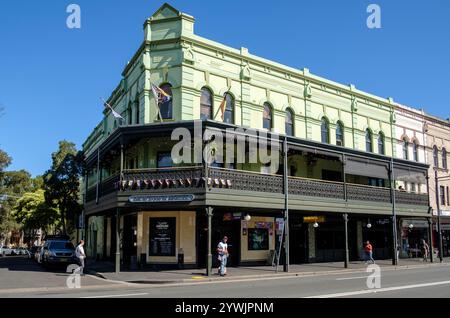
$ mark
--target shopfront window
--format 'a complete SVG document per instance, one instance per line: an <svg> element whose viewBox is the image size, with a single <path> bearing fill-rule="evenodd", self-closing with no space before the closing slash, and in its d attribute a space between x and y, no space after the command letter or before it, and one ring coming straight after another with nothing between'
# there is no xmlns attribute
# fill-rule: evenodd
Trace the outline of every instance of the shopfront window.
<svg viewBox="0 0 450 318"><path fill-rule="evenodd" d="M249 228L248 231L248 248L249 252L251 250L255 251L260 250L268 250L269 248L269 230L264 228Z"/></svg>

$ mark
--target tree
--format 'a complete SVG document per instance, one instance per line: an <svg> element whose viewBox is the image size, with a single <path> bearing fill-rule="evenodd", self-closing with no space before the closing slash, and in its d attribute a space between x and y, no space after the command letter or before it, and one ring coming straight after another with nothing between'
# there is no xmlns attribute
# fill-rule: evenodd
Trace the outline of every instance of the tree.
<svg viewBox="0 0 450 318"><path fill-rule="evenodd" d="M82 173L83 168L83 158L82 153L77 151L74 143L63 140L59 142L59 148L57 152L52 153L52 167L43 175L45 194L45 202L51 207L57 207L60 213L62 230L63 234L67 234L67 227L73 226L75 220L75 216L81 212L82 206L78 203L79 191L79 179ZM68 224L67 220L72 222Z"/></svg>
<svg viewBox="0 0 450 318"><path fill-rule="evenodd" d="M31 237L34 237L38 229L42 229L46 234L51 227L58 223L60 216L58 210L50 206L45 202L44 189L39 189L34 192L27 192L19 199L17 201L11 213L17 223L21 223L23 231L29 231Z"/></svg>

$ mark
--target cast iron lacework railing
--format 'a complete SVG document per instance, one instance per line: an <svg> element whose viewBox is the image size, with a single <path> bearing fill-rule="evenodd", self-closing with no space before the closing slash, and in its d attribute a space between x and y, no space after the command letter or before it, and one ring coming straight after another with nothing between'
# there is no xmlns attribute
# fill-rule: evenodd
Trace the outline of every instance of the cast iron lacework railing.
<svg viewBox="0 0 450 318"><path fill-rule="evenodd" d="M207 180L204 178L203 167L199 166L200 167L186 167L150 169L134 170L124 170L122 181L115 182L115 188L118 190L139 190L148 189L159 190L171 188L177 188L200 187L204 185Z"/></svg>
<svg viewBox="0 0 450 318"><path fill-rule="evenodd" d="M226 182L230 181L228 187L232 189L246 191L250 191L272 193L283 193L283 177L279 175L263 174L256 172L247 171L216 168L210 168L210 176L215 186L217 183L221 184L223 179Z"/></svg>
<svg viewBox="0 0 450 318"><path fill-rule="evenodd" d="M396 196L396 203L399 204L417 205L426 206L428 205L428 196L427 194L407 193L409 192L396 191L395 198Z"/></svg>
<svg viewBox="0 0 450 318"><path fill-rule="evenodd" d="M125 170L121 182L119 175L114 175L101 182L99 189L99 196L103 196L116 191L129 191L148 190L161 192L169 189L198 188L218 188L267 193L283 194L283 176L256 172L211 167L207 169L209 173L207 178L202 165L193 167L182 167L157 169ZM344 200L344 184L340 182L333 182L321 180L295 177L288 178L289 195L305 196L317 198L328 198L340 200ZM390 188L377 187L354 184L347 184L347 200L352 201L391 203ZM397 204L428 206L428 194L419 194L396 191L396 200ZM96 186L88 189L86 196L87 201L95 200L96 194Z"/></svg>
<svg viewBox="0 0 450 318"><path fill-rule="evenodd" d="M296 195L301 195L305 196L318 197L340 199L344 199L344 188L343 183L318 180L309 179L296 177L289 177L288 184L289 194Z"/></svg>
<svg viewBox="0 0 450 318"><path fill-rule="evenodd" d="M100 196L103 196L111 193L117 191L116 184L120 179L119 173L109 177L102 182L100 188Z"/></svg>
<svg viewBox="0 0 450 318"><path fill-rule="evenodd" d="M347 184L347 200L354 200L374 202L381 202L390 203L391 201L390 189L388 188L369 186L353 184Z"/></svg>

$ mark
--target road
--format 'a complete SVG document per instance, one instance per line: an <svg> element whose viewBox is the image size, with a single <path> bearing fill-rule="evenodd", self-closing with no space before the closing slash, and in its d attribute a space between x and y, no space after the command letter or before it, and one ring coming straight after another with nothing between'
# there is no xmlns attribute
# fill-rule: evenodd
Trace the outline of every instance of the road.
<svg viewBox="0 0 450 318"><path fill-rule="evenodd" d="M154 285L119 283L109 282L96 277L87 275L81 278L82 285L80 289L70 289L65 286L65 282L68 276L64 271L45 271L37 264L22 257L7 257L0 260L0 297L36 297L114 298L140 297L159 298L212 298L219 297L223 299L230 298L292 298L315 297L332 298L336 297L349 298L359 297L370 298L383 297L394 298L437 297L450 298L450 268L449 264L426 267L396 270L382 270L380 274L380 288L369 289L367 285L367 274L362 272L300 277L258 279L205 282L171 285Z"/></svg>

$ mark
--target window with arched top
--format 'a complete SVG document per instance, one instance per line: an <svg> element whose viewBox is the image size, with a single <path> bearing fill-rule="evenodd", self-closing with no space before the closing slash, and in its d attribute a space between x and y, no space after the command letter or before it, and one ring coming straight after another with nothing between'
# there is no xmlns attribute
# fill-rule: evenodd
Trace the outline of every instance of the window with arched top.
<svg viewBox="0 0 450 318"><path fill-rule="evenodd" d="M402 144L402 149L403 159L408 160L409 158L409 143L407 139L405 138L404 137Z"/></svg>
<svg viewBox="0 0 450 318"><path fill-rule="evenodd" d="M368 152L373 152L372 135L372 131L371 133L370 129L367 129L365 134L365 138L366 150Z"/></svg>
<svg viewBox="0 0 450 318"><path fill-rule="evenodd" d="M438 150L436 146L434 146L433 149L433 162L435 167L438 168L439 168L439 167Z"/></svg>
<svg viewBox="0 0 450 318"><path fill-rule="evenodd" d="M132 117L133 111L130 103L127 109L127 121L128 125L132 125Z"/></svg>
<svg viewBox="0 0 450 318"><path fill-rule="evenodd" d="M293 136L294 132L294 115L292 110L288 108L286 111L285 120L285 134L289 136Z"/></svg>
<svg viewBox="0 0 450 318"><path fill-rule="evenodd" d="M159 105L160 110L162 119L172 119L173 117L173 102L172 85L171 85L167 83L160 86L160 87L166 94L170 96L171 97L167 99Z"/></svg>
<svg viewBox="0 0 450 318"><path fill-rule="evenodd" d="M273 119L272 118L272 108L270 104L268 103L264 103L263 118L263 128L270 130L273 128L272 123Z"/></svg>
<svg viewBox="0 0 450 318"><path fill-rule="evenodd" d="M329 123L328 121L324 116L321 120L321 141L322 143L326 143L328 144L330 140L329 127Z"/></svg>
<svg viewBox="0 0 450 318"><path fill-rule="evenodd" d="M336 145L340 146L344 146L344 127L342 123L342 122L339 121L337 124L336 129Z"/></svg>
<svg viewBox="0 0 450 318"><path fill-rule="evenodd" d="M235 123L235 113L234 115L235 109L235 100L233 96L229 93L226 93L225 98L225 104L224 119L224 123L233 124Z"/></svg>
<svg viewBox="0 0 450 318"><path fill-rule="evenodd" d="M212 118L213 93L212 95L212 93L208 88L204 87L201 90L200 105L200 109L201 113L200 116L201 120L207 120Z"/></svg>
<svg viewBox="0 0 450 318"><path fill-rule="evenodd" d="M380 131L378 138L378 153L382 155L385 155L385 138L383 133L381 132Z"/></svg>
<svg viewBox="0 0 450 318"><path fill-rule="evenodd" d="M139 102L137 98L134 103L135 111L135 123L138 124L140 123L140 115Z"/></svg>
<svg viewBox="0 0 450 318"><path fill-rule="evenodd" d="M445 148L443 148L442 151L442 165L444 169L447 169L448 168L447 163L447 152Z"/></svg>
<svg viewBox="0 0 450 318"><path fill-rule="evenodd" d="M413 145L413 160L417 162L419 161L419 145L417 141L418 140L414 140Z"/></svg>

